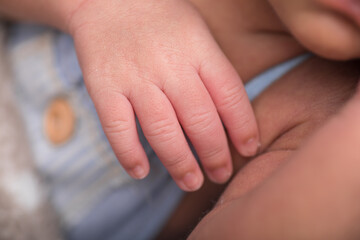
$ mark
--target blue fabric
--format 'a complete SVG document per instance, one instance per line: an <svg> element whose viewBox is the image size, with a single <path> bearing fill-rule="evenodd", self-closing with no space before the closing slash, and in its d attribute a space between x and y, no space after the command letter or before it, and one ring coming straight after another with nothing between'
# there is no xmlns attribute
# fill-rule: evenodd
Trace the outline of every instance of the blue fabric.
<svg viewBox="0 0 360 240"><path fill-rule="evenodd" d="M246 86L246 90L248 95L250 99L254 99L265 89L269 86L275 81L291 70L293 68L297 66L311 56L310 54L305 54L300 56L273 67L274 68L272 68L257 76L249 82Z"/></svg>

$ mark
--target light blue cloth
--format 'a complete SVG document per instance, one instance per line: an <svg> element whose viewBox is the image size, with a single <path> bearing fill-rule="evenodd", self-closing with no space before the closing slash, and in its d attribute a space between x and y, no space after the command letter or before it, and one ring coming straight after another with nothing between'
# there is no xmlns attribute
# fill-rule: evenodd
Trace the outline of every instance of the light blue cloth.
<svg viewBox="0 0 360 240"><path fill-rule="evenodd" d="M285 62L274 67L270 69L259 75L250 81L246 86L246 90L248 95L250 99L254 99L263 91L275 81L281 77L292 69L300 64L311 56L311 54L305 54Z"/></svg>
<svg viewBox="0 0 360 240"><path fill-rule="evenodd" d="M145 180L141 181L132 180L124 171L118 162L111 149L103 132L91 100L86 91L76 56L72 39L67 35L45 27L25 24L11 26L9 37L8 48L12 70L15 76L15 87L18 104L21 111L38 168L47 179L52 193L52 200L64 227L68 239L83 240L151 239L156 235L182 198L183 194L173 181L146 140L139 126L139 136L151 164L151 173ZM65 144L58 146L52 145L45 137L43 131L43 118L44 112L49 103L58 96L64 98L71 104L76 116L76 129L73 137ZM254 80L247 87L249 95L252 99L272 82L305 58L301 57L272 69Z"/></svg>

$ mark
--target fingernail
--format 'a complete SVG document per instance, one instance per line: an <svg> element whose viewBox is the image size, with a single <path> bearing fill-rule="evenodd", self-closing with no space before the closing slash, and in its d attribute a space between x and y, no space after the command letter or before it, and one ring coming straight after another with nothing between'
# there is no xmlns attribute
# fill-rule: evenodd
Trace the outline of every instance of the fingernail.
<svg viewBox="0 0 360 240"><path fill-rule="evenodd" d="M209 173L209 177L213 182L220 183L224 183L229 180L229 179L231 175L231 171L228 170L228 168L224 167L222 168L221 168L214 170Z"/></svg>
<svg viewBox="0 0 360 240"><path fill-rule="evenodd" d="M198 190L201 186L201 183L199 178L193 173L187 173L183 179L183 184L185 185L187 189L183 189L189 191L194 191Z"/></svg>
<svg viewBox="0 0 360 240"><path fill-rule="evenodd" d="M146 173L144 169L144 168L139 165L137 166L134 168L133 168L131 172L132 172L132 176L137 179L144 179L146 177Z"/></svg>
<svg viewBox="0 0 360 240"><path fill-rule="evenodd" d="M260 142L255 139L256 138L252 138L246 142L244 146L244 148L242 152L242 155L246 157L251 157L257 154L257 153L261 146Z"/></svg>

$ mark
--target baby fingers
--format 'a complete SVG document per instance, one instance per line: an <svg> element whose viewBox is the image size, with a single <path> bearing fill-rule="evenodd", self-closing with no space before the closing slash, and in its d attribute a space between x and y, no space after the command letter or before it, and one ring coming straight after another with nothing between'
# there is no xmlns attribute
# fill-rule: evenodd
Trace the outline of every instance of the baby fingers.
<svg viewBox="0 0 360 240"><path fill-rule="evenodd" d="M214 52L206 56L200 68L199 73L202 80L207 89L210 94L212 99L234 145L239 152L241 154L246 157L254 156L257 152L260 144L259 135L256 120L249 100L243 84L236 71L231 64L217 46L213 46L212 48Z"/></svg>
<svg viewBox="0 0 360 240"><path fill-rule="evenodd" d="M194 147L201 161L202 165L208 176L213 182L220 183L226 182L230 177L232 173L232 164L227 140L225 132L215 106L209 94L195 70L192 74L187 74L179 81L168 81L163 90L171 102L176 112L179 121L184 130Z"/></svg>
<svg viewBox="0 0 360 240"><path fill-rule="evenodd" d="M108 139L117 158L125 169L133 178L142 179L148 175L149 169L149 164L145 153L138 136L133 108L128 100L124 95L112 88L105 88L93 95L94 103L96 108L104 131Z"/></svg>
<svg viewBox="0 0 360 240"><path fill-rule="evenodd" d="M132 95L131 101L138 117L144 133L147 139L159 158L167 169L180 188L186 191L194 191L200 188L203 182L203 176L199 167L190 149L182 130L173 107L165 95L157 86L149 84L143 84Z"/></svg>

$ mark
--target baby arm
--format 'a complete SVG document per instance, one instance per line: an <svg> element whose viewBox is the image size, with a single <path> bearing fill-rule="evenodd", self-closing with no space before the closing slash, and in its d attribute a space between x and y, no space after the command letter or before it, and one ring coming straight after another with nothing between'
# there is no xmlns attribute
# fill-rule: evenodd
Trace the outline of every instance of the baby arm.
<svg viewBox="0 0 360 240"><path fill-rule="evenodd" d="M87 88L96 108L104 130L115 153L123 167L135 178L144 178L149 170L149 165L144 151L139 141L135 121L135 113L146 137L160 159L181 188L188 191L196 190L202 185L203 175L187 143L184 132L195 147L205 171L212 181L222 183L228 180L232 172L231 159L223 122L236 148L242 155L249 156L256 154L259 139L255 118L242 83L235 70L215 42L202 19L188 2L181 0L159 1L125 1L111 0L107 1L95 0L64 1L64 7L61 1L28 1L24 0L10 1L2 0L1 12L16 19L27 19L50 24L69 32L74 38L77 52Z"/></svg>
<svg viewBox="0 0 360 240"><path fill-rule="evenodd" d="M358 132L359 94L339 114L327 121L332 116L339 110L355 91L360 72L358 68L359 62L347 63L334 63L316 59L307 62L277 82L254 102L254 106L264 147L262 153L237 173L214 210L203 219L189 239L226 239L230 238L257 239L349 239L358 224L360 212L357 208L359 182L358 165L359 151L358 144L360 140Z"/></svg>

